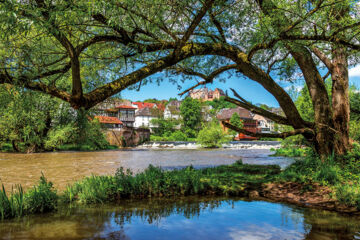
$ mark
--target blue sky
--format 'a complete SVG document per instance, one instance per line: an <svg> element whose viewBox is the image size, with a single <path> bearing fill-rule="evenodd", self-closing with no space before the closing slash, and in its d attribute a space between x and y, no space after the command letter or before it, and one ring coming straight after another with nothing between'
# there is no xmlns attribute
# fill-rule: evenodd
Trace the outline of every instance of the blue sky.
<svg viewBox="0 0 360 240"><path fill-rule="evenodd" d="M227 79L226 82L220 82L215 80L213 84L206 86L211 89L219 88L225 91L228 90L231 97L232 95L229 88L234 88L240 95L249 101L256 103L263 103L275 107L279 106L275 98L265 90L262 86L255 82L250 80L233 76ZM182 91L177 89L177 85L175 85L166 80L165 80L159 85L156 83L150 83L141 87L140 91L132 90L124 90L121 94L122 98L129 99L133 101L141 101L150 98L155 98L160 100L164 99L168 99L171 97L179 97L178 94ZM354 84L360 89L360 65L356 66L356 67L349 70L350 84ZM183 90L188 88L196 84L195 80L189 80L182 84L181 85ZM281 86L287 88L290 84L288 83L280 83Z"/></svg>

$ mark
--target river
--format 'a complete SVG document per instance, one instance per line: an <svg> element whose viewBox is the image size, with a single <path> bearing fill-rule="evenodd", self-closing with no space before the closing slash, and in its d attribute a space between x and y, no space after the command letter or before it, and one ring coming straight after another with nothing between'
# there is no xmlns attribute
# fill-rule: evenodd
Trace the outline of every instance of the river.
<svg viewBox="0 0 360 240"><path fill-rule="evenodd" d="M146 239L196 239L217 240L221 239L250 240L297 240L304 239L311 240L360 239L360 218L326 211L300 208L284 204L266 202L262 201L250 201L246 199L214 198L200 198L189 197L173 200L123 201L115 205L88 206L59 209L57 213L26 217L19 220L10 220L0 223L0 240L15 239L31 240L44 239L104 239L131 240Z"/></svg>
<svg viewBox="0 0 360 240"><path fill-rule="evenodd" d="M214 197L208 198L188 197L175 199L125 200L113 205L79 206L61 206L56 213L29 216L19 219L7 220L0 223L0 240L5 239L132 239L220 239L255 240L262 239L275 240L290 240L307 239L311 240L354 239L360 239L360 218L356 216L345 215L333 212L311 209L306 209L286 204L235 198L220 198ZM86 152L64 152L29 154L0 154L0 177L6 188L10 189L13 184L21 183L26 189L37 182L42 171L60 192L70 183L92 174L113 174L118 167L130 168L135 172L142 171L150 164L167 169L181 168L190 165L199 168L233 163L241 158L244 163L259 164L277 164L284 168L294 160L287 158L269 156L271 144L264 147L264 145L250 144L250 146L230 146L225 149L217 149L209 150L177 148L171 145L169 149L163 149L163 146L155 146L145 145L138 148L114 151Z"/></svg>
<svg viewBox="0 0 360 240"><path fill-rule="evenodd" d="M11 186L15 184L21 184L25 190L37 183L42 171L48 180L52 181L57 189L64 190L67 184L74 182L86 176L94 175L114 174L117 168L122 167L131 169L135 172L142 171L151 164L155 166L159 166L165 169L171 169L185 167L191 165L198 168L227 164L231 164L240 159L245 163L258 164L277 164L284 168L293 161L283 157L271 157L270 147L273 147L273 143L260 145L257 143L249 144L247 143L238 147L207 150L195 149L171 149L140 147L131 149L111 151L85 152L62 152L44 153L24 154L0 153L0 179L7 189L11 189Z"/></svg>

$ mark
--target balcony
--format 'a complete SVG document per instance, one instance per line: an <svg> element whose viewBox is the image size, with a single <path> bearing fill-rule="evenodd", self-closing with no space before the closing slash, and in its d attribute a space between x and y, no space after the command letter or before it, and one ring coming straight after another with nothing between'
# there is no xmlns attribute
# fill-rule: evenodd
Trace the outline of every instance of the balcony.
<svg viewBox="0 0 360 240"><path fill-rule="evenodd" d="M123 122L134 122L135 121L135 117L133 116L120 116L119 119Z"/></svg>

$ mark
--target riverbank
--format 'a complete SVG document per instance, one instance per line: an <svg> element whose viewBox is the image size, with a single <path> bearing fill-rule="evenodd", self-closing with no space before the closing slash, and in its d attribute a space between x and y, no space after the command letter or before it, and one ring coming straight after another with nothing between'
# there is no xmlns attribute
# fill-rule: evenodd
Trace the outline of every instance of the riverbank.
<svg viewBox="0 0 360 240"><path fill-rule="evenodd" d="M4 189L0 193L0 218L8 218L17 217L29 214L54 211L58 204L67 204L74 203L85 204L112 203L127 199L162 198L190 196L232 196L249 197L253 199L258 199L290 203L307 207L313 207L347 213L359 214L360 205L360 196L356 183L352 182L353 191L343 181L350 180L342 175L331 175L336 166L307 160L300 160L283 171L278 166L272 165L264 166L243 164L240 160L231 165L200 169L189 167L177 170L167 171L150 165L145 171L134 175L130 170L119 168L115 175L85 177L84 179L68 186L66 190L62 193L57 192L53 187L52 183L48 182L42 177L38 185L25 193L19 185L16 191L7 194ZM302 167L307 170L298 171Z"/></svg>

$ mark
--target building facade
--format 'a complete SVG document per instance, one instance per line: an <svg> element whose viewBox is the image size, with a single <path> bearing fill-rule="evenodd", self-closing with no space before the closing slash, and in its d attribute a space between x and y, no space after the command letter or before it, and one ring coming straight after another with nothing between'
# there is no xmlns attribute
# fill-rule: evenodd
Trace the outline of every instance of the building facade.
<svg viewBox="0 0 360 240"><path fill-rule="evenodd" d="M225 96L225 94L222 89L217 88L214 90L209 90L209 89L205 87L206 88L197 89L189 91L189 96L194 99L198 99L201 101L213 101L214 99L218 99L222 96Z"/></svg>
<svg viewBox="0 0 360 240"><path fill-rule="evenodd" d="M152 128L156 126L152 123L153 118L154 119L157 119L158 117L156 113L157 112L156 110L158 109L154 109L146 107L145 108L139 109L135 114L135 120L134 127L139 128Z"/></svg>
<svg viewBox="0 0 360 240"><path fill-rule="evenodd" d="M238 114L243 122L243 129L255 133L259 132L257 120L254 120L251 112L246 109L240 107L234 108L233 109L227 108L220 110L218 114L217 115L217 119L219 120L224 131L230 130L226 128L222 123L222 121L229 122L233 114L236 113ZM236 136L235 140L254 140L257 138L240 133Z"/></svg>

